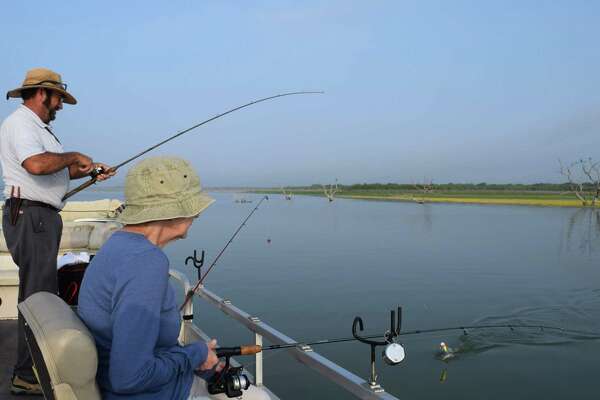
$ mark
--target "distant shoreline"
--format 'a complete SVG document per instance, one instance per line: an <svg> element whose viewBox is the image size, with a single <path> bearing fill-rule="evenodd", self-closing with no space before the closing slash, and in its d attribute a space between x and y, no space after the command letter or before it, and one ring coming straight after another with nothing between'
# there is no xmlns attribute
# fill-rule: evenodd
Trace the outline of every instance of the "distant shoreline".
<svg viewBox="0 0 600 400"><path fill-rule="evenodd" d="M470 204L487 205L508 205L527 206L550 207L572 207L576 208L589 207L591 206L583 206L579 200L548 199L504 198L488 198L466 197L427 197L389 196L374 196L356 195L344 196L343 194L338 197L343 198L369 200L390 201L409 202L413 202L421 204L432 203ZM595 208L599 208L597 204Z"/></svg>
<svg viewBox="0 0 600 400"><path fill-rule="evenodd" d="M335 194L335 198L376 201L405 202L422 204L433 203L491 205L504 205L550 207L591 208L600 208L600 202L593 207L589 205L585 205L571 193L548 191L526 190L477 190L437 191L426 193L422 193L414 191L390 190L342 190ZM208 187L203 189L210 192L233 193L259 193L283 196L282 190L274 188L223 187ZM325 197L323 191L312 188L288 188L287 192L294 195ZM99 185L90 187L89 191L99 193L107 193L124 192L124 186L103 186Z"/></svg>
<svg viewBox="0 0 600 400"><path fill-rule="evenodd" d="M584 206L580 200L576 199L574 195L561 193L528 191L508 192L487 192L483 191L473 192L442 192L429 194L417 193L368 193L346 192L342 191L334 196L336 198L379 201L408 202L421 204L434 203L465 204L492 205L504 205L550 207L592 208L592 206ZM325 197L324 192L314 190L296 191L291 190L291 195L303 195L321 197ZM279 190L250 190L254 193L282 194ZM600 204L596 204L595 208L599 208Z"/></svg>

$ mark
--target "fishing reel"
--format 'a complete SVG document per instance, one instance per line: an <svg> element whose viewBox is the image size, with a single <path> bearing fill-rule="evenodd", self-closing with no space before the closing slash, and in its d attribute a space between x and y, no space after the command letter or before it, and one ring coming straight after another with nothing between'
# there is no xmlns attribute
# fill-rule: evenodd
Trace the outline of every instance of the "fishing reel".
<svg viewBox="0 0 600 400"><path fill-rule="evenodd" d="M251 382L247 375L243 373L243 366L233 367L229 365L229 357L227 357L226 365L222 371L213 375L207 382L207 389L210 394L215 395L213 394L225 393L230 398L239 397L243 395L243 390L247 390L250 386Z"/></svg>
<svg viewBox="0 0 600 400"><path fill-rule="evenodd" d="M255 354L261 351L261 346L253 346L229 347L216 348L216 354L218 358L225 357L225 366L220 372L214 373L207 382L207 389L210 394L215 394L224 393L230 398L242 396L244 390L248 389L252 383L247 375L243 373L243 366L233 367L230 363L231 356L246 355L250 355Z"/></svg>
<svg viewBox="0 0 600 400"><path fill-rule="evenodd" d="M90 171L89 176L94 179L98 177L100 175L106 172L104 168L102 167L95 167Z"/></svg>
<svg viewBox="0 0 600 400"><path fill-rule="evenodd" d="M389 365L393 366L398 364L404 360L405 356L405 352L404 348L401 344L395 343L391 343L386 346L382 354L383 360Z"/></svg>
<svg viewBox="0 0 600 400"><path fill-rule="evenodd" d="M396 337L400 336L402 314L401 313L401 307L397 307L397 321L395 311L391 309L390 322L390 329L384 333L384 341L377 341L371 340L365 337L361 337L357 332L357 327L360 331L364 331L364 324L360 316L355 317L352 327L352 333L354 338L362 343L369 344L371 348L371 370L369 382L370 387L375 391L382 391L381 387L377 384L377 377L375 369L375 350L377 346L385 346L382 355L383 360L389 365L397 365L405 359L405 352L404 347L400 344L395 342Z"/></svg>

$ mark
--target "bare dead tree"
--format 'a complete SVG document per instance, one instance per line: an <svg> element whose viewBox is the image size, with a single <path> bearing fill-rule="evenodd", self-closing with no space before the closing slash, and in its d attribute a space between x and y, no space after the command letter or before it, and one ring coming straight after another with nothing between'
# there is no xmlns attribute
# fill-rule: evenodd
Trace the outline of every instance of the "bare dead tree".
<svg viewBox="0 0 600 400"><path fill-rule="evenodd" d="M417 184L413 183L413 185L421 194L425 196L433 192L434 190L433 180L431 178L428 182L425 178L422 183ZM425 202L425 198L417 198L413 197L413 201L414 201L420 204L424 204Z"/></svg>
<svg viewBox="0 0 600 400"><path fill-rule="evenodd" d="M429 181L425 180L424 179L423 183L418 184L414 184L415 188L424 194L428 194L433 192L434 188L433 185L433 181L431 178Z"/></svg>
<svg viewBox="0 0 600 400"><path fill-rule="evenodd" d="M335 187L334 184L331 184L327 187L323 185L322 185L324 192L325 195L331 203L334 199L334 195L339 191L337 178L335 181Z"/></svg>
<svg viewBox="0 0 600 400"><path fill-rule="evenodd" d="M285 200L291 200L292 198L292 193L287 191L286 190L284 187L281 187L282 192L284 196Z"/></svg>
<svg viewBox="0 0 600 400"><path fill-rule="evenodd" d="M600 196L600 162L595 162L590 158L577 160L569 165L564 165L559 158L560 172L567 180L570 192L574 194L584 206L595 206Z"/></svg>
<svg viewBox="0 0 600 400"><path fill-rule="evenodd" d="M598 199L600 195L600 162L594 162L590 157L586 160L580 160L581 168L588 181L591 186L591 206L595 206Z"/></svg>

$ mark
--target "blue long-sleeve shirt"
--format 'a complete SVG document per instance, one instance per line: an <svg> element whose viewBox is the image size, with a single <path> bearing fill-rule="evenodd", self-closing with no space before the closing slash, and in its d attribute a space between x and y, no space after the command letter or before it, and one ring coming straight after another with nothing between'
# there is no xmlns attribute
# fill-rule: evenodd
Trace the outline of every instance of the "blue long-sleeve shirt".
<svg viewBox="0 0 600 400"><path fill-rule="evenodd" d="M187 399L193 381L193 371L207 358L207 347L205 343L195 343L181 347L177 340L180 328L180 318L173 291L168 281L169 262L165 254L142 235L123 231L118 231L110 237L93 259L86 271L79 295L79 314L95 338L98 351L99 363L97 378L104 399L137 399L142 400Z"/></svg>

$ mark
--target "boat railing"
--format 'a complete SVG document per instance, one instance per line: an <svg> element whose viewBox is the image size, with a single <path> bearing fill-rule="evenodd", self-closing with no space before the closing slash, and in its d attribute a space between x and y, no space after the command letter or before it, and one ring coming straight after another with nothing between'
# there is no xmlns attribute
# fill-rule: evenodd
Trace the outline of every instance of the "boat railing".
<svg viewBox="0 0 600 400"><path fill-rule="evenodd" d="M340 386L359 399L374 399L399 400L387 392L379 385L371 385L364 379L347 370L316 352L309 346L298 344L297 346L283 349L289 353L299 362L315 371L324 377ZM297 341L262 321L259 317L248 313L234 305L230 300L222 298L201 285L196 291L197 296L218 309L236 321L255 334L255 344L263 346L263 338L274 344L297 344ZM181 271L170 270L171 277L181 285L185 296L192 288L187 277ZM255 382L258 387L263 385L263 360L262 352L255 355ZM184 320L193 318L193 303L189 301L183 312Z"/></svg>

